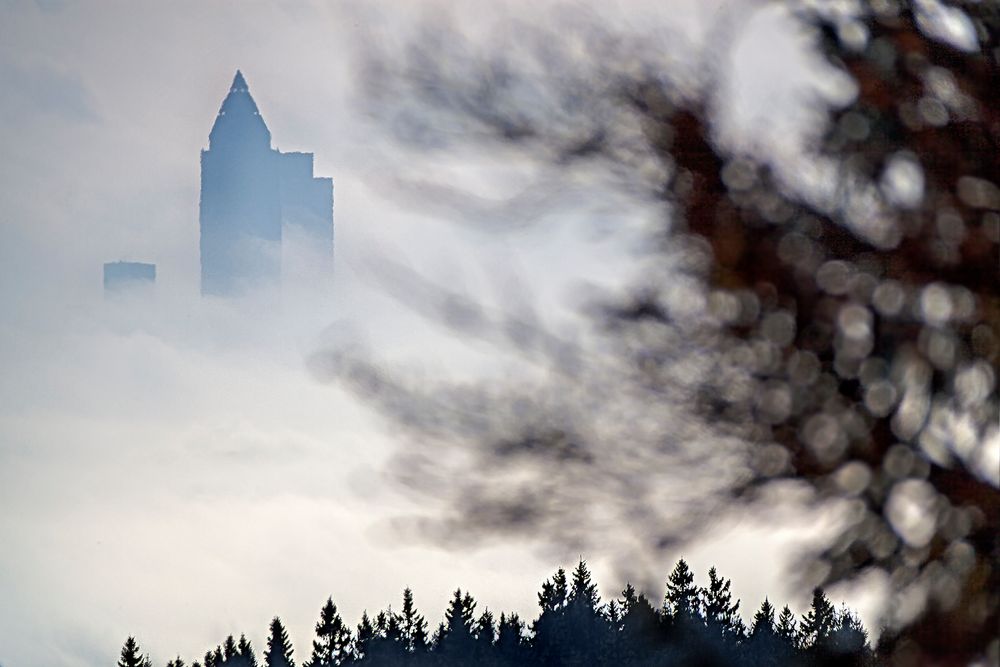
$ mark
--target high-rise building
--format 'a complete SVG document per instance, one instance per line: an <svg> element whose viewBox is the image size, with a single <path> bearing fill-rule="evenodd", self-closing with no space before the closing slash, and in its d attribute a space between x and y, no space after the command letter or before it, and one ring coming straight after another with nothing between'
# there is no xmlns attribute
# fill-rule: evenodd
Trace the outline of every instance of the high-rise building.
<svg viewBox="0 0 1000 667"><path fill-rule="evenodd" d="M282 244L283 232L294 225L315 249L332 264L333 250L333 183L331 178L318 178L313 176L313 153L283 153L271 147L271 135L250 93L243 75L237 71L230 90L223 102L209 136L209 149L201 152L200 242L202 294L234 297L261 286L276 285L281 278Z"/></svg>
<svg viewBox="0 0 1000 667"><path fill-rule="evenodd" d="M155 264L121 261L107 263L103 264L103 282L105 293L109 294L136 288L147 287L155 284L156 272Z"/></svg>

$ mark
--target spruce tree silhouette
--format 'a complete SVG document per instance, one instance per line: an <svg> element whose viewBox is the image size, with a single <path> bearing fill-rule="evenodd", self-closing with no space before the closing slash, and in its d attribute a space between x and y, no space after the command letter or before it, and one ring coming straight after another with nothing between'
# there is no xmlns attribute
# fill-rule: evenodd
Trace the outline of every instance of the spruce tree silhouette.
<svg viewBox="0 0 1000 667"><path fill-rule="evenodd" d="M417 612L414 602L412 590L408 587L403 590L403 601L400 614L402 635L406 649L410 652L423 655L428 649L428 638L427 623L424 617Z"/></svg>
<svg viewBox="0 0 1000 667"><path fill-rule="evenodd" d="M775 626L774 609L767 598L756 613L749 634L712 632L699 606L710 612L720 628L736 612L727 581L713 571L702 602L685 561L680 561L670 576L664 609L661 613L629 583L619 599L602 605L587 563L581 559L568 579L563 568L544 583L538 597L540 612L529 635L517 614L501 614L498 621L488 608L476 617L476 602L471 595L456 589L432 643L419 637L426 636L426 622L416 609L411 589L404 589L402 613L395 613L391 606L379 612L374 623L364 611L353 641L330 598L322 608L309 666L326 667L349 664L385 667L436 665L443 667L474 665L485 667L683 665L693 667L767 667L781 665L871 665L875 662L866 631L855 613L845 607L836 611L819 589L798 634L793 613L785 606ZM254 667L257 663L251 643L243 633L237 641L232 634L204 657L204 667ZM278 616L272 619L262 667L294 667L291 642ZM126 642L119 665L126 667L147 667L148 663L131 636ZM185 667L180 657L169 662L167 667ZM671 633L660 629L670 623ZM674 621L686 617L690 620L679 624Z"/></svg>
<svg viewBox="0 0 1000 667"><path fill-rule="evenodd" d="M779 667L790 663L793 655L789 645L779 634L775 618L775 611L773 606L766 597L761 606L755 614L748 637L741 652L745 663L765 667ZM789 618L792 614L788 609Z"/></svg>
<svg viewBox="0 0 1000 667"><path fill-rule="evenodd" d="M376 637L376 630L366 610L365 610L357 627L356 641L354 647L354 652L356 659L361 660L368 657L370 649L371 643Z"/></svg>
<svg viewBox="0 0 1000 667"><path fill-rule="evenodd" d="M631 584L627 584L622 593L621 605L623 612L621 636L615 656L622 665L639 664L652 654L660 641L660 618L650 602L643 594L639 594Z"/></svg>
<svg viewBox="0 0 1000 667"><path fill-rule="evenodd" d="M231 633L225 640L222 646L223 654L223 664L229 667L238 656L238 650L236 641Z"/></svg>
<svg viewBox="0 0 1000 667"><path fill-rule="evenodd" d="M496 647L498 657L501 664L528 664L528 648L524 637L525 627L523 622L516 613L505 614L501 613L498 628Z"/></svg>
<svg viewBox="0 0 1000 667"><path fill-rule="evenodd" d="M592 662L601 656L601 648L607 644L608 624L601 612L598 592L585 561L581 558L571 576L570 587L565 610L565 630L562 637L563 653L563 664L572 665L584 665Z"/></svg>
<svg viewBox="0 0 1000 667"><path fill-rule="evenodd" d="M474 614L476 603L469 593L463 595L461 589L456 589L445 615L445 619L437 643L437 648L446 658L454 660L460 657L472 654L475 648L474 623Z"/></svg>
<svg viewBox="0 0 1000 667"><path fill-rule="evenodd" d="M351 631L344 623L335 605L330 597L321 609L320 618L316 625L315 631L318 638L313 641L313 650L310 658L303 667L331 667L341 664L350 657Z"/></svg>
<svg viewBox="0 0 1000 667"><path fill-rule="evenodd" d="M247 639L244 634L241 634L237 646L237 652L235 657L231 659L228 664L234 667L258 667L257 659L251 643Z"/></svg>
<svg viewBox="0 0 1000 667"><path fill-rule="evenodd" d="M770 603L766 597L761 606L755 614L751 627L750 636L756 636L760 634L776 634L774 607Z"/></svg>
<svg viewBox="0 0 1000 667"><path fill-rule="evenodd" d="M566 609L569 593L567 577L564 568L559 568L551 579L545 580L537 597L541 612L532 625L533 634L532 647L536 658L543 664L556 664L564 658L564 642L566 627Z"/></svg>
<svg viewBox="0 0 1000 667"><path fill-rule="evenodd" d="M836 609L826 596L822 588L816 587L813 592L813 597L809 611L803 617L799 629L799 645L806 650L824 645L832 636L838 626Z"/></svg>
<svg viewBox="0 0 1000 667"><path fill-rule="evenodd" d="M799 648L799 643L798 639L799 633L795 616L786 604L780 614L777 623L776 629L777 633L790 648Z"/></svg>
<svg viewBox="0 0 1000 667"><path fill-rule="evenodd" d="M385 610L380 611L376 618L375 625L375 633L373 639L369 642L368 651L371 660L377 664L397 664L403 660L407 652L406 644L404 639L400 616L392 611L391 606Z"/></svg>
<svg viewBox="0 0 1000 667"><path fill-rule="evenodd" d="M667 582L667 588L662 607L662 615L668 626L675 627L692 627L702 622L701 611L700 589L694 584L694 576L685 560L680 559L669 576Z"/></svg>
<svg viewBox="0 0 1000 667"><path fill-rule="evenodd" d="M702 590L703 612L709 632L720 640L733 642L741 640L745 632L745 628L739 613L740 600L733 603L730 588L731 583L729 579L724 579L718 575L716 568L712 566L709 571L709 585Z"/></svg>
<svg viewBox="0 0 1000 667"><path fill-rule="evenodd" d="M592 615L597 615L600 604L600 600L596 585L592 580L591 574L584 560L580 559L572 574L568 599L570 605L577 605Z"/></svg>
<svg viewBox="0 0 1000 667"><path fill-rule="evenodd" d="M550 610L559 610L564 606L568 593L566 572L563 568L559 568L551 580L547 580L543 583L542 588L538 595L538 602L543 611Z"/></svg>
<svg viewBox="0 0 1000 667"><path fill-rule="evenodd" d="M270 624L270 630L267 642L267 647L264 653L265 667L295 667L293 656L293 648L286 630L279 617L275 615Z"/></svg>
<svg viewBox="0 0 1000 667"><path fill-rule="evenodd" d="M858 666L870 664L874 659L874 655L868 644L868 634L857 615L844 605L836 613L836 627L824 643L822 647L823 661L829 664L845 665L849 667L853 665Z"/></svg>
<svg viewBox="0 0 1000 667"><path fill-rule="evenodd" d="M492 612L487 607L475 623L475 634L477 641L481 647L489 648L495 643L497 630L496 620Z"/></svg>
<svg viewBox="0 0 1000 667"><path fill-rule="evenodd" d="M142 654L141 650L134 637L129 636L126 640L122 648L119 660L117 664L118 667L152 667L151 663L148 657Z"/></svg>

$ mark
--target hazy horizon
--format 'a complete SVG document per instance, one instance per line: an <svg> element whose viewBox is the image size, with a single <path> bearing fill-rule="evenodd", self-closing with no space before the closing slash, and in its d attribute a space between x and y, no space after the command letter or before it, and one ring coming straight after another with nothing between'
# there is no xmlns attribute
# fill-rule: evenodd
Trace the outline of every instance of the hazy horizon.
<svg viewBox="0 0 1000 667"><path fill-rule="evenodd" d="M398 604L405 585L413 588L418 606L434 627L453 588L469 589L485 608L534 615L533 591L557 568L586 557L605 598L623 587L606 553L557 553L523 541L456 551L399 536L392 521L434 508L390 483L380 466L403 439L356 398L316 376L309 359L328 345L363 344L385 361L464 377L505 372L507 361L440 329L387 293L380 279L386 266L402 266L482 301L529 296L554 327L573 327L581 282L619 288L630 272L635 228L649 211L614 201L591 216L552 217L543 224L500 233L455 220L405 192L408 178L455 174L488 197L520 183L517 170L476 155L429 158L400 148L358 108L355 83L357 54L374 40L401 39L429 6L399 10L390 3L143 3L7 0L0 3L1 145L7 157L0 169L0 365L0 531L6 546L0 553L0 663L7 667L90 665L114 660L126 635L135 635L158 664L175 655L195 660L229 634L245 632L260 651L272 616L282 616L301 660L307 652L320 606L330 594L352 627L363 612ZM226 300L198 296L198 158L235 70L242 70L278 149L315 153L315 174L335 180L335 275L332 295L290 284L278 294ZM785 529L766 528L747 517L729 517L697 543L663 557L661 585L677 558L686 557L702 584L712 563L729 579L747 620L765 597L801 613L809 601L782 569L803 537L803 516L789 512ZM775 16L764 14L748 27L730 93L746 107L729 126L735 137L757 127L768 136L785 134L799 120L766 118L767 98L793 95L815 73L787 57L805 47ZM120 259L156 263L156 287L150 296L104 299L101 265ZM638 2L603 10L627 27L645 16L692 31L709 17L693 0L666 12ZM848 597L872 630L879 610L873 595ZM451 7L463 30L482 30L494 12L478 17ZM504 3L494 14L526 10L526 3Z"/></svg>

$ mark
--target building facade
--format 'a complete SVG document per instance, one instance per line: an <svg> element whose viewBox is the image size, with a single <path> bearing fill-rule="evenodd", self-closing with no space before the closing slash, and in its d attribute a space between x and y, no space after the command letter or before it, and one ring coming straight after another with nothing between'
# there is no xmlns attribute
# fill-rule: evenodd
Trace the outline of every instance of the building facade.
<svg viewBox="0 0 1000 667"><path fill-rule="evenodd" d="M331 178L318 178L313 175L313 153L283 153L271 147L271 135L250 93L243 75L237 71L230 90L223 102L209 136L209 148L201 153L200 240L202 294L227 297L242 295L259 288L277 286L282 276L282 242L285 232L291 227L312 246L318 256L328 258L332 270L333 246L333 183Z"/></svg>

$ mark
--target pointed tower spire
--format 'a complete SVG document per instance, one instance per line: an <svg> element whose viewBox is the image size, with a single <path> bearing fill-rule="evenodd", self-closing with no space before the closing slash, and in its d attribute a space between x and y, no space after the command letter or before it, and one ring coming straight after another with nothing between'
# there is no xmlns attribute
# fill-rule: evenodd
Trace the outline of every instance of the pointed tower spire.
<svg viewBox="0 0 1000 667"><path fill-rule="evenodd" d="M242 74L242 72L238 69L234 77L230 90L230 92L249 92L248 86L245 79Z"/></svg>
<svg viewBox="0 0 1000 667"><path fill-rule="evenodd" d="M249 92L248 85L241 71L237 70L228 93L222 104L209 136L211 148L222 147L254 147L270 149L270 134L255 102Z"/></svg>

